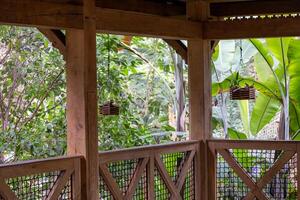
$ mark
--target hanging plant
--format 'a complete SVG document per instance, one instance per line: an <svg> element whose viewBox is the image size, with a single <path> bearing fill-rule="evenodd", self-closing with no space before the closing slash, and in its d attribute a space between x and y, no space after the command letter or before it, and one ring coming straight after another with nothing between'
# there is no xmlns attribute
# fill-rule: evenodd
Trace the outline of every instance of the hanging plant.
<svg viewBox="0 0 300 200"><path fill-rule="evenodd" d="M239 71L238 73L237 71L236 77L232 80L230 88L230 99L233 100L255 100L256 97L255 90L254 86L249 86L247 83L245 87L240 87ZM240 40L240 67L244 66L243 57L243 51L242 44L242 40Z"/></svg>
<svg viewBox="0 0 300 200"><path fill-rule="evenodd" d="M115 102L112 101L108 102L100 106L100 114L103 115L119 115L119 106L114 104L114 103Z"/></svg>
<svg viewBox="0 0 300 200"><path fill-rule="evenodd" d="M100 106L100 114L105 116L114 115L119 115L119 110L120 110L119 106L115 103L114 102L113 100L109 100L109 101ZM108 62L107 71L107 79L108 83L107 85L109 86L108 90L110 93L110 88L111 84L108 82L112 81L110 79L110 68L111 50L110 37L108 33L107 37L108 43L108 55L107 64Z"/></svg>
<svg viewBox="0 0 300 200"><path fill-rule="evenodd" d="M239 81L240 83L239 77L239 73L237 73L236 77L232 82L230 88L230 99L233 100L255 100L256 98L255 90L254 86L249 86L247 83L245 87L240 87Z"/></svg>

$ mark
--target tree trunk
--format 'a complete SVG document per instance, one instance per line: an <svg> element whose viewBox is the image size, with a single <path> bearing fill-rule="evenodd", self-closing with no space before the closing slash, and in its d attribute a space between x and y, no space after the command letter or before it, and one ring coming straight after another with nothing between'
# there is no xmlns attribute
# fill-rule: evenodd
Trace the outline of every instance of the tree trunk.
<svg viewBox="0 0 300 200"><path fill-rule="evenodd" d="M183 68L185 64L183 59L177 54L174 52L171 53L174 55L172 55L174 62L175 72L175 76L176 96L176 121L176 131L182 132L185 131L185 100L184 83L183 72Z"/></svg>

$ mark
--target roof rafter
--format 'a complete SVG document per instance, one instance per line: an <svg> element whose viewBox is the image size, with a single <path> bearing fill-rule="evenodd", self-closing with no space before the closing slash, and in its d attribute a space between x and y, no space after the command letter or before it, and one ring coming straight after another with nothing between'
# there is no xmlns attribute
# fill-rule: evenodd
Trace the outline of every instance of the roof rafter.
<svg viewBox="0 0 300 200"><path fill-rule="evenodd" d="M154 15L109 9L98 8L96 9L97 23L97 32L112 33L130 35L137 35L157 37L177 39L196 38L202 37L202 27L200 22L191 22L185 19L179 19ZM57 29L66 29L70 28L81 29L83 28L83 23L82 6L80 5L53 1L49 2L50 1L18 0L0 0L0 4L5 6L0 6L0 23L9 24L15 24L41 27Z"/></svg>
<svg viewBox="0 0 300 200"><path fill-rule="evenodd" d="M261 19L253 19L234 20L232 21L212 21L204 23L203 32L203 37L206 39L227 39L250 38L254 38L273 37L296 36L300 36L300 17L290 17L286 18Z"/></svg>
<svg viewBox="0 0 300 200"><path fill-rule="evenodd" d="M51 29L39 28L39 31L44 34L44 36L48 38L48 39L52 44L55 48L57 48L64 57L66 56L66 38L64 33L60 30Z"/></svg>
<svg viewBox="0 0 300 200"><path fill-rule="evenodd" d="M55 29L51 29L39 28L39 31L44 34L45 37L51 42L53 46L59 50L61 54L65 57L66 49L66 37L64 33L60 30ZM179 40L175 40L165 39L164 41L170 45L183 59L187 61L187 48L183 42Z"/></svg>

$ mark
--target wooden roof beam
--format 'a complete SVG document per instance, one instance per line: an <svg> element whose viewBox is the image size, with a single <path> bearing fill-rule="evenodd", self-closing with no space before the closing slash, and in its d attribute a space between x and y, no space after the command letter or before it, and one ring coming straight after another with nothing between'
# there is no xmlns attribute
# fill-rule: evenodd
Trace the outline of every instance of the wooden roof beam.
<svg viewBox="0 0 300 200"><path fill-rule="evenodd" d="M110 9L96 8L97 24L97 32L102 33L111 33L129 35L136 35L158 37L172 39L178 39L197 38L202 37L202 24L199 22L191 22L185 19L178 19L153 15ZM74 4L57 2L55 1L47 2L31 0L0 0L0 14L0 23L7 24L13 24L25 26L31 26L55 29L83 29L83 18L82 14L83 10L82 5L78 5Z"/></svg>
<svg viewBox="0 0 300 200"><path fill-rule="evenodd" d="M97 9L97 26L98 32L107 33L107 32L116 34L127 35L133 35L154 37L158 37L166 39L179 39L198 38L202 38L202 23L189 21L185 19L180 19L168 17L163 17L154 15L150 15L138 13L134 13L114 10L108 9Z"/></svg>
<svg viewBox="0 0 300 200"><path fill-rule="evenodd" d="M240 20L226 21L212 21L204 23L203 32L203 37L207 39L222 39L255 38L275 37L296 36L300 36L300 17L296 17L294 18L291 17L287 18L265 19L259 19L255 20L251 19L247 20L247 19Z"/></svg>
<svg viewBox="0 0 300 200"><path fill-rule="evenodd" d="M97 0L96 3L97 7L113 9L130 11L144 13L157 15L168 16L185 16L186 12L185 7L185 3L183 2L172 2L168 3L163 1L159 1L139 0Z"/></svg>
<svg viewBox="0 0 300 200"><path fill-rule="evenodd" d="M294 13L298 13L300 12L299 1L297 0L261 0L259 1L252 1L230 2L214 2L210 4L210 15L213 16L221 17L228 16L239 16L260 15L275 14Z"/></svg>

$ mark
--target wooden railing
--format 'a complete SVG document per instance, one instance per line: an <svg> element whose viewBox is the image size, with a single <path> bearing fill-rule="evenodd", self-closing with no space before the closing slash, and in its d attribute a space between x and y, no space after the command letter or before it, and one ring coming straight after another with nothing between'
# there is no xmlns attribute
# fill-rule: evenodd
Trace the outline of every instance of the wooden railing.
<svg viewBox="0 0 300 200"><path fill-rule="evenodd" d="M12 164L0 165L0 199L3 200L31 199L37 200L42 199L49 200L66 199L64 200L73 199L80 199L81 195L81 188L80 165L81 157L60 157L62 158L49 159L23 162Z"/></svg>
<svg viewBox="0 0 300 200"><path fill-rule="evenodd" d="M199 142L197 141L191 141L187 142L182 142L173 144L159 145L122 150L113 151L100 153L99 158L100 186L100 198L103 199L127 200L134 199L156 199L160 200L171 199L177 200L184 199L195 199L195 168L196 168L194 160L195 154L198 148Z"/></svg>
<svg viewBox="0 0 300 200"><path fill-rule="evenodd" d="M300 199L300 178L297 173L300 169L300 142L274 141L239 141L217 140L212 140L208 142L209 150L208 161L209 199L261 199Z"/></svg>

